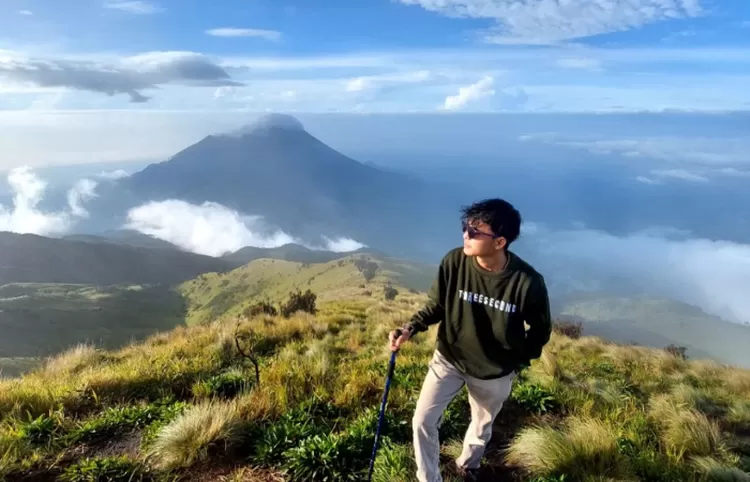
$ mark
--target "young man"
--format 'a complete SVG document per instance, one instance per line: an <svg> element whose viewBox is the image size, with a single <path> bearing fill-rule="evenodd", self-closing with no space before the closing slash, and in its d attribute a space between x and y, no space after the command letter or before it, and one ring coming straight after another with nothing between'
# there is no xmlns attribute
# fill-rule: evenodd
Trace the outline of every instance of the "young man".
<svg viewBox="0 0 750 482"><path fill-rule="evenodd" d="M492 436L492 424L510 393L515 372L540 356L551 335L551 320L548 296L544 279L532 266L507 249L520 233L521 218L519 212L509 203L501 199L487 199L463 209L463 247L453 249L442 259L426 305L414 315L398 338L395 329L390 335L390 348L395 350L416 334L427 330L430 325L441 322L438 328L437 347L428 369L413 418L413 439L419 482L440 482L438 426L444 411L463 386L467 386L471 411L471 423L465 436L463 450L456 463L465 480L474 480L487 444Z"/></svg>

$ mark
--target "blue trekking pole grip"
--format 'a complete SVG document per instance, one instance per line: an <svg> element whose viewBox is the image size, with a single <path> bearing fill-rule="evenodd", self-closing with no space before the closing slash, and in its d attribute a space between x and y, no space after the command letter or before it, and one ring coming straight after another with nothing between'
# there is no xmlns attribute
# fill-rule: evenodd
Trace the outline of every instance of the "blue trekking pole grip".
<svg viewBox="0 0 750 482"><path fill-rule="evenodd" d="M386 380L385 388L381 403L377 428L372 452L367 480L370 482L372 479L373 470L382 427L384 419L384 414L387 402L388 395L394 371L397 352L395 349L391 354ZM395 334L396 338L400 337L402 333L402 329L396 329Z"/></svg>

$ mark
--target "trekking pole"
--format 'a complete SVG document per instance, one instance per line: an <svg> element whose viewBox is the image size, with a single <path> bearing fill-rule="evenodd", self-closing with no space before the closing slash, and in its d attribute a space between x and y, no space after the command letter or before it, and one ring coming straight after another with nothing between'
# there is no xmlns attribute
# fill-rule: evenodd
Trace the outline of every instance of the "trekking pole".
<svg viewBox="0 0 750 482"><path fill-rule="evenodd" d="M384 420L384 413L387 402L388 395L392 378L394 372L397 350L393 350L391 355L387 374L385 388L380 407L379 417L369 469L367 481L371 482L374 466L375 459L378 447L382 425ZM397 329L395 332L395 338L401 337L402 329Z"/></svg>

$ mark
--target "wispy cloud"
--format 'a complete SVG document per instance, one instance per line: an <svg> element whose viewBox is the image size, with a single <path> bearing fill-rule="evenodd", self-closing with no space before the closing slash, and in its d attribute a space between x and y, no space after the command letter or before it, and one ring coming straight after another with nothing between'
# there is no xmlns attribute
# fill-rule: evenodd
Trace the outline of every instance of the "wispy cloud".
<svg viewBox="0 0 750 482"><path fill-rule="evenodd" d="M594 71L603 71L601 63L598 59L581 57L569 57L567 58L558 59L557 63L560 67L572 69L578 69Z"/></svg>
<svg viewBox="0 0 750 482"><path fill-rule="evenodd" d="M149 100L141 91L165 84L175 84L205 86L243 85L232 80L227 72L207 57L193 52L153 52L123 59L114 65L96 62L60 59L33 59L20 57L0 60L0 76L19 83L29 83L42 87L58 87L68 89L101 93L111 96L118 94L128 94L132 103L145 102Z"/></svg>
<svg viewBox="0 0 750 482"><path fill-rule="evenodd" d="M146 15L160 13L164 11L165 9L151 2L140 0L132 0L128 1L111 1L104 4L105 8L117 10L132 14Z"/></svg>
<svg viewBox="0 0 750 482"><path fill-rule="evenodd" d="M493 88L494 82L494 78L490 76L486 76L477 82L468 86L459 88L458 94L446 97L443 105L443 109L448 110L459 110L463 108L468 104L484 98L495 96L495 91Z"/></svg>
<svg viewBox="0 0 750 482"><path fill-rule="evenodd" d="M75 184L68 193L69 211L46 212L39 208L39 204L43 199L48 184L41 179L27 166L13 168L7 175L7 181L13 193L13 202L12 206L7 207L0 204L0 231L8 231L22 234L55 235L63 234L71 228L75 222L76 218L86 217L88 213L82 204L95 197L96 182L89 179L82 179Z"/></svg>
<svg viewBox="0 0 750 482"><path fill-rule="evenodd" d="M224 27L222 28L217 28L206 30L207 35L219 37L255 37L273 41L277 41L281 39L282 35L280 31L263 29L245 28Z"/></svg>
<svg viewBox="0 0 750 482"><path fill-rule="evenodd" d="M707 177L685 169L658 169L650 171L653 175L664 178L670 178L692 182L708 182L709 180Z"/></svg>
<svg viewBox="0 0 750 482"><path fill-rule="evenodd" d="M588 278L592 281L616 279L627 280L641 292L671 298L700 307L707 312L734 322L750 321L750 298L745 287L750 276L750 245L720 240L697 238L678 231L653 229L621 236L589 229L554 230L540 224L534 233L526 237L541 265L560 263L557 272L566 274L565 286L570 287L569 278Z"/></svg>
<svg viewBox="0 0 750 482"><path fill-rule="evenodd" d="M723 166L750 163L750 159L747 154L750 150L750 141L745 138L682 137L678 136L671 137L661 136L615 139L593 139L575 138L555 133L548 132L522 135L518 139L524 142L539 142L586 150L594 154L615 154L634 159L653 159L662 161L693 164L703 166Z"/></svg>
<svg viewBox="0 0 750 482"><path fill-rule="evenodd" d="M386 87L408 84L417 84L427 82L433 78L432 72L426 70L418 70L420 71L401 72L390 74L386 74L366 76L361 76L347 80L344 89L348 92L359 92L377 90Z"/></svg>
<svg viewBox="0 0 750 482"><path fill-rule="evenodd" d="M659 181L645 176L637 176L636 179L639 182L646 184L655 185L659 185L663 183Z"/></svg>
<svg viewBox="0 0 750 482"><path fill-rule="evenodd" d="M420 6L430 11L457 18L463 17L489 19L494 20L497 24L484 35L485 42L503 44L551 44L609 33L627 30L662 21L700 16L704 13L699 0L587 0L569 1L547 0L400 0L403 4Z"/></svg>
<svg viewBox="0 0 750 482"><path fill-rule="evenodd" d="M32 16L33 14L33 12L29 10L20 10L18 13L21 15L28 16Z"/></svg>

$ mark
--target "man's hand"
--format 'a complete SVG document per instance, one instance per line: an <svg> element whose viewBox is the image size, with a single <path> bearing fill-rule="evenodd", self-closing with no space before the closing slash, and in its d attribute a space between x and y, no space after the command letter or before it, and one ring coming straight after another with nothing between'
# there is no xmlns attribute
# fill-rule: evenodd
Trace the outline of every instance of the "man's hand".
<svg viewBox="0 0 750 482"><path fill-rule="evenodd" d="M403 343L410 339L411 332L408 328L400 328L390 332L389 336L390 348L393 351L398 351Z"/></svg>

